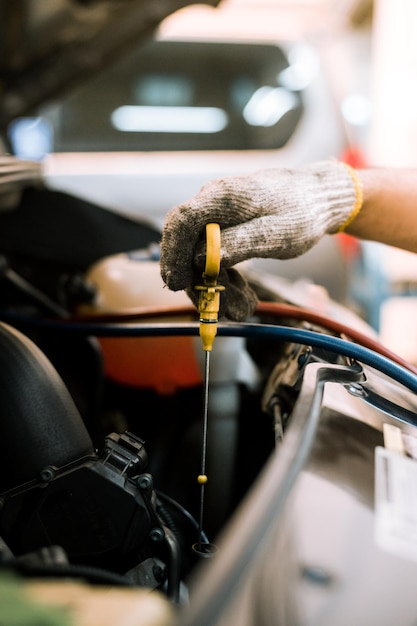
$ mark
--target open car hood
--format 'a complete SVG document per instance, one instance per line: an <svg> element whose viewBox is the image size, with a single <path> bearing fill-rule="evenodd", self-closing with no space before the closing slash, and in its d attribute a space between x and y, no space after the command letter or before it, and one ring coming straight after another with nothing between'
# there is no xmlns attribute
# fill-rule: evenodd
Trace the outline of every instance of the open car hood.
<svg viewBox="0 0 417 626"><path fill-rule="evenodd" d="M4 130L10 120L18 116L30 114L36 107L93 75L151 34L163 19L181 8L196 3L191 0L55 0L41 3L36 0L2 0L0 8L0 130ZM200 0L200 4L217 5L221 0Z"/></svg>

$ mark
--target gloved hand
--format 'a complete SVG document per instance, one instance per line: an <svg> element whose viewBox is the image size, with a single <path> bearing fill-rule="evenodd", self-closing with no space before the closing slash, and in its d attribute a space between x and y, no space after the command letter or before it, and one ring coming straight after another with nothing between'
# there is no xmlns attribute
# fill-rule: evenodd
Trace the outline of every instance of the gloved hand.
<svg viewBox="0 0 417 626"><path fill-rule="evenodd" d="M257 298L243 277L230 266L254 257L286 259L301 255L318 242L323 235L343 229L360 210L361 202L360 184L354 171L337 161L325 161L294 169L265 169L253 174L210 181L191 201L174 208L167 216L161 241L161 276L171 290L185 289L195 304L198 300L198 295L193 288L200 283L205 260L205 225L210 222L218 222L221 228L221 272L218 282L227 288L221 295L221 314L240 322L253 313Z"/></svg>

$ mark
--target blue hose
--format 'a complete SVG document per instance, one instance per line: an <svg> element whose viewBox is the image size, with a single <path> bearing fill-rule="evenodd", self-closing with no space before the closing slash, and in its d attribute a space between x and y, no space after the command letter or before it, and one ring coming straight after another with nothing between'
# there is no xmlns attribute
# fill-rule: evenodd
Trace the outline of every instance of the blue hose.
<svg viewBox="0 0 417 626"><path fill-rule="evenodd" d="M337 354L354 359L377 370L403 385L411 391L417 394L417 376L408 370L376 352L358 344L336 337L308 330L277 325L248 323L219 323L218 328L218 336L233 337L241 337L253 339L271 339L278 340L325 349ZM199 329L199 323L174 323L112 324L104 323L61 321L42 319L3 313L1 319L17 325L26 325L45 328L52 330L69 331L100 337L161 337L198 335Z"/></svg>

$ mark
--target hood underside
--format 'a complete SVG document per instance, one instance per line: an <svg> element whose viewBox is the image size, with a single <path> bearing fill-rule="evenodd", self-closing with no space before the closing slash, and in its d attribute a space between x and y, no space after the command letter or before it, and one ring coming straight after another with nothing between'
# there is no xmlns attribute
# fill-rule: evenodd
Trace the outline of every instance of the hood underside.
<svg viewBox="0 0 417 626"><path fill-rule="evenodd" d="M3 0L0 4L0 130L4 130L12 119L22 115L28 115L38 106L81 83L114 61L153 33L162 20L176 11L197 2L190 0L42 0ZM221 0L200 0L199 4L217 6Z"/></svg>

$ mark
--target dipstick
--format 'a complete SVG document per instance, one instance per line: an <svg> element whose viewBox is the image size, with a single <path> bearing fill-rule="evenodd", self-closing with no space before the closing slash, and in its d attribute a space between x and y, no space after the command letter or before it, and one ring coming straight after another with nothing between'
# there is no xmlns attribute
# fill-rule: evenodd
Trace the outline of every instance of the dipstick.
<svg viewBox="0 0 417 626"><path fill-rule="evenodd" d="M204 505L205 486L208 480L206 473L207 440L208 422L210 355L217 332L218 316L220 305L220 292L225 288L217 283L220 267L220 249L221 245L220 226L215 223L206 224L206 262L203 274L203 285L198 285L194 288L199 291L199 307L200 323L199 332L205 354L204 387L203 426L200 473L197 480L200 486L200 507L198 540L193 549L202 556L210 556L212 551L212 545L202 541L203 533Z"/></svg>

